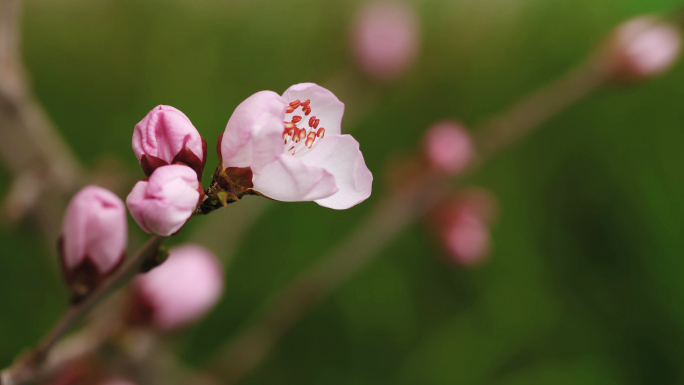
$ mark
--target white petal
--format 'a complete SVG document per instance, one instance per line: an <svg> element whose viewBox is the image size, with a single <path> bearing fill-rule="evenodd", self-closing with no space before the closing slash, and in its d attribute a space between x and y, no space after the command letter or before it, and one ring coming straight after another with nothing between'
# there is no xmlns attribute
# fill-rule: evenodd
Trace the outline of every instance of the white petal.
<svg viewBox="0 0 684 385"><path fill-rule="evenodd" d="M288 103L297 100L304 101L308 99L311 103L312 113L307 119L312 116L316 116L320 121L320 127L325 128L325 135L341 135L341 124L345 106L332 92L324 88L313 83L301 83L290 87L284 92L283 97Z"/></svg>
<svg viewBox="0 0 684 385"><path fill-rule="evenodd" d="M332 196L316 200L319 205L338 210L349 208L367 199L371 195L373 177L365 162L357 141L349 135L327 136L323 138L313 147L311 151L302 156L301 160L308 165L321 167L333 175L339 191Z"/></svg>
<svg viewBox="0 0 684 385"><path fill-rule="evenodd" d="M267 165L260 174L254 176L254 189L270 198L281 201L311 201L328 197L338 192L333 175L322 168L304 164L300 158L287 154L282 154L278 160Z"/></svg>
<svg viewBox="0 0 684 385"><path fill-rule="evenodd" d="M224 167L251 167L253 172L257 173L261 171L264 166L276 160L283 152L283 141L282 136L287 103L282 97L271 91L261 91L251 96L240 104L235 110L229 120L222 139L221 150Z"/></svg>

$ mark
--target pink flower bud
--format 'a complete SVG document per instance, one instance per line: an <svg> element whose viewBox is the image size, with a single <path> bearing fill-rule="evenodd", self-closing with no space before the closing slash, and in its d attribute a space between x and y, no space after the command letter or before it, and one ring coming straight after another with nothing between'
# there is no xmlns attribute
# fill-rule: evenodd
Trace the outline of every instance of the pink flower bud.
<svg viewBox="0 0 684 385"><path fill-rule="evenodd" d="M490 237L489 230L480 218L463 213L460 217L456 218L445 230L444 235L444 243L446 250L455 261L463 265L473 265L483 260L488 254L490 247Z"/></svg>
<svg viewBox="0 0 684 385"><path fill-rule="evenodd" d="M135 126L132 143L133 150L148 178L156 168L165 165L174 164L179 162L187 165L192 168L200 180L206 161L207 147L206 142L200 135L186 115L174 107L161 105L156 107L151 111Z"/></svg>
<svg viewBox="0 0 684 385"><path fill-rule="evenodd" d="M76 295L84 295L96 286L101 280L112 272L123 260L127 244L127 222L125 206L119 198L108 190L95 186L87 186L74 196L67 207L63 222L59 251L61 256L61 263L67 281Z"/></svg>
<svg viewBox="0 0 684 385"><path fill-rule="evenodd" d="M681 50L681 31L675 26L651 16L641 16L627 21L617 27L612 37L607 44L605 54L608 67L619 80L635 80L652 77L661 74L671 67L678 58Z"/></svg>
<svg viewBox="0 0 684 385"><path fill-rule="evenodd" d="M160 266L136 278L133 284L133 296L128 318L134 324L151 324L164 330L172 330L186 325L200 318L212 308L220 298L224 285L223 268L217 259L206 249L201 246L188 244L170 249L168 260Z"/></svg>
<svg viewBox="0 0 684 385"><path fill-rule="evenodd" d="M147 232L165 236L169 236L178 232L191 216L197 207L204 195L202 188L197 179L196 173L189 167L182 165L170 165L157 168L150 177L140 181L135 185L125 201L133 218L140 227Z"/></svg>
<svg viewBox="0 0 684 385"><path fill-rule="evenodd" d="M451 122L441 122L429 129L425 138L425 151L429 164L435 169L440 172L453 175L464 171L469 165L475 153L474 146L470 135L467 130L457 123Z"/></svg>
<svg viewBox="0 0 684 385"><path fill-rule="evenodd" d="M493 195L486 190L479 188L470 188L459 192L452 198L435 209L432 218L445 250L452 260L462 265L470 266L482 262L488 254L491 246L489 225L496 220L498 210L497 203Z"/></svg>
<svg viewBox="0 0 684 385"><path fill-rule="evenodd" d="M406 4L395 2L375 2L362 8L353 27L353 46L355 55L361 67L368 75L383 80L391 80L404 73L413 63L419 49L420 24L414 10Z"/></svg>

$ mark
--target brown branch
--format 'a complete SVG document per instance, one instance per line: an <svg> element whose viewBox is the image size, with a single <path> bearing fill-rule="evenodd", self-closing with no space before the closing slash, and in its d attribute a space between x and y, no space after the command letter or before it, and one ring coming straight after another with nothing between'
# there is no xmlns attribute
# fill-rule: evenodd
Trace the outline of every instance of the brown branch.
<svg viewBox="0 0 684 385"><path fill-rule="evenodd" d="M31 382L38 376L51 349L63 336L73 328L99 303L109 294L130 280L139 273L143 263L150 258L155 256L161 244L165 241L166 237L155 235L147 242L112 275L105 280L95 291L82 301L69 307L63 315L54 326L34 349L21 358L11 367L2 372L0 376L0 385L19 385Z"/></svg>
<svg viewBox="0 0 684 385"><path fill-rule="evenodd" d="M459 179L439 180L433 175L428 175L411 188L399 192L387 198L375 208L368 218L326 256L277 294L247 327L223 348L211 363L212 370L217 373L229 384L237 383L260 365L281 337L307 314L309 310L328 296L378 256L382 248L391 241L413 220L440 201ZM508 110L484 125L475 139L481 153L467 173L474 171L493 155L518 141L555 115L606 83L608 77L591 62L586 62L559 79L515 104Z"/></svg>
<svg viewBox="0 0 684 385"><path fill-rule="evenodd" d="M31 211L51 243L54 242L54 231L58 226L66 199L83 184L84 174L83 170L39 103L30 91L30 85L19 54L21 9L21 0L0 0L0 159L18 181L13 185L27 189L28 197L23 197L21 191L11 191L4 203L7 219L15 221ZM44 199L32 199L31 195L35 195L47 190L61 193L61 199L54 193ZM32 175L40 175L40 178L31 178Z"/></svg>

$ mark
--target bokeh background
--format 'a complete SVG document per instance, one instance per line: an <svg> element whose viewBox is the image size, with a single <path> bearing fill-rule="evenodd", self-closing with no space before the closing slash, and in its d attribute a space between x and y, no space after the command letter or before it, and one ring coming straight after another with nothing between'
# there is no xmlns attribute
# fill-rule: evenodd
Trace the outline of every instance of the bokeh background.
<svg viewBox="0 0 684 385"><path fill-rule="evenodd" d="M245 380L244 384L655 384L684 383L684 150L684 66L678 65L665 76L636 86L602 89L549 121L539 131L494 159L467 181L490 189L499 199L502 214L493 232L494 249L486 263L474 269L446 264L432 232L418 220L382 251L380 257L309 314L278 345L264 365ZM225 342L244 326L272 295L329 250L386 196L387 174L398 157L417 150L425 129L446 117L473 126L552 80L583 59L617 23L641 13L672 13L682 2L671 0L412 0L421 22L421 50L407 75L390 82L376 82L358 70L350 45L350 28L361 1L341 0L102 0L32 0L24 3L22 53L37 96L84 166L138 178L143 176L130 147L133 126L156 104L173 105L187 114L212 148L234 108L251 93L267 89L281 92L294 83L312 81L331 89L348 105L342 131L352 131L375 178L373 196L359 206L341 213L309 203L276 203L257 207L265 213L250 220L249 198L213 218L209 229L194 220L171 244L200 240L225 260L227 287L221 303L202 321L169 341L185 363L201 367ZM29 221L15 227L0 227L0 366L8 366L16 354L34 344L65 308L67 295L51 249ZM0 193L8 189L11 175L0 166ZM141 240L144 234L130 221L133 238ZM210 150L207 171L215 168L216 154Z"/></svg>

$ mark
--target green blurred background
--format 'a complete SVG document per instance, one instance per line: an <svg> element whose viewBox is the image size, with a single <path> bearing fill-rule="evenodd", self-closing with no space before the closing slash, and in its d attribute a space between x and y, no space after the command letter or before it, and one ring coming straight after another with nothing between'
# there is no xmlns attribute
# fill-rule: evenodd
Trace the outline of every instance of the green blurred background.
<svg viewBox="0 0 684 385"><path fill-rule="evenodd" d="M487 264L472 270L443 264L434 236L420 221L413 224L372 263L297 325L245 384L665 384L684 383L684 201L684 107L684 66L678 65L664 77L634 87L603 89L551 120L537 132L491 162L468 182L489 188L501 202L501 217L493 232L494 249ZM348 105L343 131L352 130L376 179L372 198L349 211L334 211L309 203L272 203L239 241L229 241L236 254L226 265L227 288L220 304L202 322L173 338L173 345L188 364L201 366L260 309L265 300L318 259L384 198L389 159L416 149L426 128L439 119L454 118L473 126L566 71L582 59L621 20L644 13L669 13L682 3L674 0L413 0L422 22L422 49L417 61L407 76L383 85L364 77L355 65L349 43L350 25L361 1L267 0L61 0L32 0L24 3L23 54L38 98L82 162L91 168L105 157L120 160L123 171L142 178L130 145L133 127L155 104L173 105L187 114L212 148L234 108L251 93L266 89L281 92L294 83L312 81L328 87ZM50 250L30 223L0 229L0 366L7 366L18 352L34 344L65 308L67 295ZM205 238L221 238L235 231L243 212L232 206ZM197 240L198 221L193 221L172 243ZM0 166L0 193L6 192L11 176ZM207 171L214 168L217 156L210 150ZM221 258L220 241L208 242ZM131 232L143 235L131 220ZM311 236L298 236L304 227Z"/></svg>

